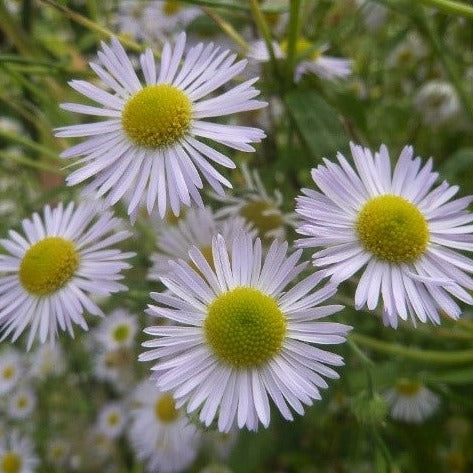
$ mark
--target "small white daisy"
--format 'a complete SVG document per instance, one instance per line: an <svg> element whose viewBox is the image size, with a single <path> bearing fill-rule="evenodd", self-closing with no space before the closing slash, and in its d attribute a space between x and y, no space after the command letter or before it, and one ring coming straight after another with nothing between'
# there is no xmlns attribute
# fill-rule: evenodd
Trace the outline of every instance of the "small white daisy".
<svg viewBox="0 0 473 473"><path fill-rule="evenodd" d="M384 396L390 407L390 412L392 417L397 420L412 423L421 423L436 411L440 403L439 397L419 382L413 381L406 379L402 379L397 382L395 387L387 391Z"/></svg>
<svg viewBox="0 0 473 473"><path fill-rule="evenodd" d="M22 357L18 351L9 348L0 353L0 395L10 392L17 384L22 376L24 370Z"/></svg>
<svg viewBox="0 0 473 473"><path fill-rule="evenodd" d="M317 49L311 42L303 38L298 38L296 45L297 64L294 78L296 82L300 80L302 75L308 73L312 73L323 79L332 80L339 78L347 78L352 72L352 61L345 58L326 56L324 53L329 49L329 45L323 45ZM252 43L248 56L258 61L263 62L269 61L270 56L265 43L262 39ZM273 42L273 51L277 59L285 58L287 50L287 40L281 43Z"/></svg>
<svg viewBox="0 0 473 473"><path fill-rule="evenodd" d="M243 230L251 233L250 225L246 223L242 217L223 220L217 220L210 208L206 207L201 209L191 208L186 214L184 218L179 220L175 226L168 225L162 226L157 233L157 245L159 252L153 253L150 258L153 264L150 269L148 279L153 280L159 280L171 270L169 262L173 260L183 259L189 261L188 253L191 247L196 246L206 256L207 260L211 261L211 249L213 237L218 233L223 234L230 248L233 240Z"/></svg>
<svg viewBox="0 0 473 473"><path fill-rule="evenodd" d="M138 328L138 323L135 316L122 309L116 309L101 322L94 334L95 338L105 350L114 350L125 347L129 348L133 345Z"/></svg>
<svg viewBox="0 0 473 473"><path fill-rule="evenodd" d="M414 104L417 110L420 114L424 123L432 127L437 127L447 122L459 114L461 110L461 105L456 90L450 83L439 80L433 80L424 84L419 90L414 98Z"/></svg>
<svg viewBox="0 0 473 473"><path fill-rule="evenodd" d="M313 399L321 399L319 389L329 386L321 375L338 379L337 373L327 365L343 365L342 357L314 347L311 343L323 345L343 343L350 327L338 323L318 322L319 319L341 310L342 306L315 306L336 293L336 285L328 284L316 291L312 291L325 275L320 272L307 277L290 289L284 289L307 267L306 263L298 264L301 250L287 257L288 244L275 241L263 258L261 241L243 233L234 239L230 256L226 242L220 234L214 238L212 248L212 268L197 247L189 250L192 266L183 261L171 262L174 272L161 280L169 291L150 294L160 305L150 305L148 313L165 318L183 325L148 327L145 332L157 338L142 345L153 349L139 357L141 361L158 360L153 369L157 388L172 392L179 406L186 405L189 413L198 410L200 419L208 427L217 416L219 430L226 433L237 423L239 428L246 427L251 430L256 430L260 421L266 428L270 421L270 396L285 419L293 420L289 405L299 414L303 414L303 404L311 405Z"/></svg>
<svg viewBox="0 0 473 473"><path fill-rule="evenodd" d="M37 403L37 399L35 394L32 388L28 387L22 387L9 396L8 403L8 414L10 418L20 420L26 419L31 416L35 408Z"/></svg>
<svg viewBox="0 0 473 473"><path fill-rule="evenodd" d="M147 462L147 470L151 472L158 471L164 473L172 473L184 470L195 460L200 443L200 436L195 426L191 424L183 412L177 409L173 397L168 393L160 391L148 381L145 381L138 386L133 396L133 403L134 407L131 412L130 440L138 458Z"/></svg>
<svg viewBox="0 0 473 473"><path fill-rule="evenodd" d="M115 38L109 46L102 42L102 50L98 54L101 64L90 63L92 68L112 92L108 92L86 81L73 81L69 84L78 92L96 102L99 106L70 103L61 105L63 109L88 115L108 117L106 121L62 127L56 132L59 137L87 137L85 141L65 151L61 157L68 158L78 157L79 168L67 177L67 183L72 186L92 177L86 191L96 191L99 196L107 194L106 204L114 205L129 189L133 189L133 196L128 207L128 213L132 214L145 194L148 213L157 205L162 218L169 206L177 216L182 203L190 207L192 201L203 207L199 191L203 186L201 175L217 193L224 193L222 185L232 186L214 167L213 162L228 168L235 166L232 160L203 142L208 139L241 151L255 151L250 143L260 142L265 135L261 129L213 123L211 119L263 107L267 104L253 99L260 93L253 86L257 79L250 79L217 96L205 98L242 72L246 65L246 60L235 62L236 55L209 44L205 46L201 43L193 47L184 55L186 36L183 32L178 38L173 50L168 42L164 45L159 72L150 48L139 58L145 82L140 81L122 46Z"/></svg>
<svg viewBox="0 0 473 473"><path fill-rule="evenodd" d="M34 454L33 445L29 439L29 438L20 435L17 431L13 431L0 440L0 473L34 473L39 463L38 457Z"/></svg>
<svg viewBox="0 0 473 473"><path fill-rule="evenodd" d="M100 410L97 429L109 438L114 439L118 438L123 433L127 420L126 412L123 406L118 402L114 402L106 405Z"/></svg>
<svg viewBox="0 0 473 473"><path fill-rule="evenodd" d="M223 206L216 212L216 218L227 218L232 219L242 217L256 229L260 238L272 240L276 238L283 239L285 238L287 226L295 226L296 222L295 218L295 214L284 214L281 209L283 202L282 194L276 189L273 195L268 194L257 170L250 171L246 165L243 165L241 169L245 185L238 189L238 194L221 196L213 195Z"/></svg>
<svg viewBox="0 0 473 473"><path fill-rule="evenodd" d="M44 343L46 344L39 345L30 356L31 370L31 375L35 378L42 380L54 376L59 376L64 373L66 368L65 355L60 345L56 343L48 344L50 343Z"/></svg>
<svg viewBox="0 0 473 473"><path fill-rule="evenodd" d="M94 358L93 373L98 380L110 383L118 392L125 392L131 387L134 382L136 373L135 366L135 353L129 348L123 347L115 350L99 350L98 352L94 349L93 354Z"/></svg>
<svg viewBox="0 0 473 473"><path fill-rule="evenodd" d="M58 468L65 466L69 457L70 446L67 442L59 438L55 438L57 439L50 440L47 445L47 452L46 456L49 462Z"/></svg>
<svg viewBox="0 0 473 473"><path fill-rule="evenodd" d="M355 2L360 8L360 9L366 29L369 31L374 32L380 29L384 24L386 20L388 13L388 9L384 5L380 4L375 1L371 0L355 0Z"/></svg>
<svg viewBox="0 0 473 473"><path fill-rule="evenodd" d="M236 443L238 439L239 430L233 429L227 433L216 431L211 431L206 434L206 439L208 443L209 447L212 452L214 457L216 455L218 459L223 460L227 459Z"/></svg>
<svg viewBox="0 0 473 473"><path fill-rule="evenodd" d="M175 0L157 0L146 2L140 2L125 0L118 3L118 11L114 19L116 26L119 31L147 44L161 42L164 37L169 37L176 33L185 29L188 24L201 14L200 9Z"/></svg>
<svg viewBox="0 0 473 473"><path fill-rule="evenodd" d="M439 174L432 172L432 158L422 168L420 157L414 158L412 147L405 147L392 173L388 149L383 145L374 156L369 149L350 144L357 173L340 152L337 157L339 165L324 159L324 164L312 170L312 178L320 191L303 189L303 196L298 197L296 210L304 221L297 231L306 237L298 241L299 247L325 247L314 254L314 266L324 267L335 283L345 281L366 265L354 295L357 310L366 305L371 310L375 309L381 296L385 324L397 327L399 317L405 321L410 316L415 325L416 318L423 322L430 321L440 325L440 310L455 320L462 312L451 296L473 305L473 298L465 289L473 290L473 280L467 273L473 272L473 261L455 250L473 251L472 221L473 215L466 210L473 197L451 200L460 188L444 182L432 190Z"/></svg>
<svg viewBox="0 0 473 473"><path fill-rule="evenodd" d="M87 331L87 324L83 315L84 309L94 315L103 315L101 310L87 294L93 294L105 296L127 288L116 281L124 278L119 272L131 266L123 261L135 253L124 253L117 249L109 249L110 246L129 237L130 233L126 231L116 231L119 220L111 213L92 203L83 203L76 206L72 202L64 208L60 203L55 209L45 206L42 218L35 212L31 219L24 219L22 223L25 237L14 231L9 232L10 239L2 239L0 243L10 255L0 255L0 284L0 328L3 332L2 340L11 335L14 342L30 324L28 349L37 335L42 344L48 339L54 340L59 329L73 335L73 324L77 324Z"/></svg>

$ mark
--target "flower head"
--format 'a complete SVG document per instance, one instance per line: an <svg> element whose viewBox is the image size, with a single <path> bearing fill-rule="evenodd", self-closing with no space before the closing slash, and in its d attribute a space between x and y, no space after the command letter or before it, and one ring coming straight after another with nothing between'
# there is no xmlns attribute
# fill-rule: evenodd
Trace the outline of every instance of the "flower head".
<svg viewBox="0 0 473 473"><path fill-rule="evenodd" d="M419 382L406 379L399 379L394 388L389 389L384 395L386 400L390 406L391 411L391 415L394 419L410 423L421 423L435 412L439 405L440 401L438 396Z"/></svg>
<svg viewBox="0 0 473 473"><path fill-rule="evenodd" d="M104 406L103 406L99 413L97 430L109 438L112 439L118 438L124 430L127 419L126 412L123 406L120 403L112 402Z"/></svg>
<svg viewBox="0 0 473 473"><path fill-rule="evenodd" d="M96 340L100 343L101 347L106 350L116 350L122 348L128 348L133 345L135 336L138 329L138 324L136 318L122 309L117 309L104 319L96 330L95 335Z"/></svg>
<svg viewBox="0 0 473 473"><path fill-rule="evenodd" d="M157 390L150 382L146 381L138 386L133 395L134 407L131 412L132 421L130 431L130 439L139 459L147 461L148 471L159 471L165 473L176 473L187 468L195 459L200 442L200 436L195 426L191 424L183 412L177 408L173 397L168 393Z"/></svg>
<svg viewBox="0 0 473 473"><path fill-rule="evenodd" d="M36 406L37 400L36 396L32 388L28 387L22 387L9 396L8 407L8 414L10 418L15 419L27 419L31 415L34 410Z"/></svg>
<svg viewBox="0 0 473 473"><path fill-rule="evenodd" d="M250 171L247 166L242 165L242 173L244 181L244 186L236 195L212 196L223 204L221 208L215 213L218 218L226 218L230 219L243 218L257 230L260 237L264 240L271 240L275 238L284 239L287 226L294 226L296 222L294 218L295 214L284 214L281 209L283 201L281 193L276 189L273 195L268 194L266 189L257 170Z"/></svg>
<svg viewBox="0 0 473 473"><path fill-rule="evenodd" d="M17 431L9 432L4 438L0 438L0 473L34 473L39 462L33 450L33 446L29 438L20 435Z"/></svg>
<svg viewBox="0 0 473 473"><path fill-rule="evenodd" d="M459 189L445 182L431 190L439 174L432 172L431 158L422 168L420 157L414 158L412 147L405 147L392 173L388 151L384 144L374 156L370 150L352 144L351 148L356 168L356 172L342 155L338 153L338 165L325 159L323 164L312 170L312 177L320 191L303 189L303 196L298 197L296 210L304 220L297 231L305 237L298 242L300 247L323 247L314 254L314 265L325 268L336 284L346 280L366 265L355 293L355 305L359 309L366 304L370 310L375 309L381 296L385 323L397 328L398 318L440 323L440 310L455 319L459 317L461 310L452 296L472 305L473 299L465 289L473 289L473 281L467 273L473 272L473 261L454 250L473 250L472 222L473 216L466 209L473 198L467 197L451 200Z"/></svg>
<svg viewBox="0 0 473 473"><path fill-rule="evenodd" d="M85 81L71 81L70 86L99 105L95 106L68 103L61 105L64 109L83 114L108 117L106 121L62 127L56 134L61 137L87 137L85 141L65 151L62 156L66 158L78 157L79 168L67 177L68 184L73 185L92 178L87 190L96 191L99 196L107 194L106 202L113 206L128 190L133 189L127 212L132 215L144 195L149 214L156 204L162 218L169 207L178 216L182 204L189 206L192 201L203 206L199 191L203 187L202 176L217 193L223 193L222 184L231 188L230 183L213 167L213 162L228 168L235 167L232 160L203 142L208 139L235 149L248 152L254 150L250 143L259 142L265 136L261 129L212 123L209 119L263 107L267 104L253 99L260 93L252 86L257 79L250 79L224 93L211 98L205 98L244 70L246 60L235 62L236 55L209 44L197 44L184 55L186 37L183 32L178 38L173 50L168 42L164 45L160 67L158 71L151 49L141 55L140 60L144 81L140 80L120 43L114 38L110 47L102 42L102 50L98 54L101 65L91 62L91 66L111 92L106 91Z"/></svg>
<svg viewBox="0 0 473 473"><path fill-rule="evenodd" d="M0 352L0 395L10 392L17 384L21 378L24 371L23 362L20 353L13 349L8 349Z"/></svg>
<svg viewBox="0 0 473 473"><path fill-rule="evenodd" d="M84 309L94 315L102 315L102 311L88 295L93 294L105 296L127 288L116 281L123 278L120 271L130 266L124 260L134 255L108 247L129 237L129 231L117 231L117 225L120 221L110 212L104 211L92 203L83 203L76 206L72 202L64 208L60 203L55 209L45 206L42 219L36 212L31 219L22 220L24 236L14 230L9 232L10 239L0 240L8 255L0 255L0 272L6 274L0 277L0 328L3 332L2 339L10 335L14 342L29 325L28 349L37 336L43 344L49 336L50 341L56 337L59 328L73 336L73 323L87 330L87 324L83 315Z"/></svg>
<svg viewBox="0 0 473 473"><path fill-rule="evenodd" d="M159 251L151 255L152 266L149 272L149 279L158 280L172 269L168 261L182 259L190 261L188 253L192 246L196 246L210 261L213 236L220 232L225 238L229 247L242 230L251 232L250 225L246 223L242 217L231 218L223 220L217 220L210 208L206 207L201 209L192 208L186 214L184 218L178 220L176 225L162 225L157 232L157 246Z"/></svg>
<svg viewBox="0 0 473 473"><path fill-rule="evenodd" d="M219 431L228 432L234 424L256 430L260 421L266 428L270 421L270 396L286 420L293 420L289 405L300 414L304 412L303 404L311 405L313 399L320 399L319 389L329 386L322 377L337 378L337 373L327 365L343 365L342 357L314 347L310 344L342 344L350 327L341 324L317 321L321 318L339 311L341 306L316 306L336 292L336 286L331 284L312 291L325 275L319 272L304 279L289 290L285 288L307 265L298 263L301 251L287 257L287 243L274 242L263 258L260 240L243 233L233 241L231 251L221 235L213 239L211 265L201 251L196 248L189 250L192 266L183 261L171 263L174 272L161 279L168 291L151 295L160 305L150 305L149 314L169 318L174 325L149 327L145 332L157 338L143 344L152 350L139 356L141 361L158 360L153 369L157 388L172 392L178 406L186 405L188 413L199 410L200 420L208 426L217 418Z"/></svg>
<svg viewBox="0 0 473 473"><path fill-rule="evenodd" d="M298 59L295 71L295 81L298 82L303 74L312 73L323 79L332 80L339 78L345 78L352 74L352 61L348 59L329 56L324 54L329 48L328 44L317 48L309 41L303 38L299 38L296 44L296 55ZM249 56L257 61L264 62L269 61L270 57L269 53L263 40L258 40L252 44ZM288 43L286 40L280 43L273 42L273 50L276 58L286 58Z"/></svg>

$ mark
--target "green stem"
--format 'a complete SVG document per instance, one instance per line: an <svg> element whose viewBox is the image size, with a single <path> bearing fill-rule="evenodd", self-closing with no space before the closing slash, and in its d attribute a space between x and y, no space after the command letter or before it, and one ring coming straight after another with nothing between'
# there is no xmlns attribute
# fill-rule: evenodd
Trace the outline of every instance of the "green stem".
<svg viewBox="0 0 473 473"><path fill-rule="evenodd" d="M53 166L48 165L36 160L29 159L22 156L15 155L10 153L6 153L0 150L0 159L5 159L3 160L15 162L26 166L44 171L49 172L60 175L65 175L64 171Z"/></svg>
<svg viewBox="0 0 473 473"><path fill-rule="evenodd" d="M103 37L109 38L112 37L117 37L123 45L127 46L128 48L138 52L143 52L146 48L138 43L130 39L123 35L117 34L82 15L52 0L38 0L38 1L54 8L63 14L68 18L86 28L97 33Z"/></svg>
<svg viewBox="0 0 473 473"><path fill-rule="evenodd" d="M465 110L473 120L473 98L465 89L460 76L451 57L446 51L440 39L433 28L429 19L426 15L422 8L418 8L417 13L414 18L417 19L418 26L430 43L434 51L441 62L447 76L456 90Z"/></svg>
<svg viewBox="0 0 473 473"><path fill-rule="evenodd" d="M279 73L277 61L274 51L270 30L268 25L261 10L258 0L250 0L251 9L254 21L264 41L270 57L270 62L273 73L276 78L279 78Z"/></svg>
<svg viewBox="0 0 473 473"><path fill-rule="evenodd" d="M357 343L373 350L392 355L395 355L421 362L429 363L448 364L456 364L469 363L473 362L473 349L469 350L453 351L446 352L430 350L424 350L406 347L401 345L383 341L360 334L353 333L348 337Z"/></svg>
<svg viewBox="0 0 473 473"><path fill-rule="evenodd" d="M473 18L473 7L466 4L455 1L447 0L420 0L424 4L438 9L447 13L462 16L469 18Z"/></svg>
<svg viewBox="0 0 473 473"><path fill-rule="evenodd" d="M301 0L291 0L290 5L290 11L289 28L287 48L285 76L286 86L288 86L292 83L293 79L296 60L296 49L299 32L299 17Z"/></svg>
<svg viewBox="0 0 473 473"><path fill-rule="evenodd" d="M0 136L6 140L24 146L29 149L59 161L60 159L57 152L49 148L35 142L27 138L11 133L0 130Z"/></svg>
<svg viewBox="0 0 473 473"><path fill-rule="evenodd" d="M211 9L207 7L203 7L202 9L222 30L226 34L230 37L241 47L242 47L245 52L249 49L249 45L245 40L235 29L230 23L225 20Z"/></svg>
<svg viewBox="0 0 473 473"><path fill-rule="evenodd" d="M231 10L242 11L247 12L251 11L251 7L244 4L244 2L236 2L213 0L181 0L182 3L185 3L197 5L206 6ZM261 10L265 13L282 13L287 11L287 8L283 5L268 5L264 6L261 6Z"/></svg>

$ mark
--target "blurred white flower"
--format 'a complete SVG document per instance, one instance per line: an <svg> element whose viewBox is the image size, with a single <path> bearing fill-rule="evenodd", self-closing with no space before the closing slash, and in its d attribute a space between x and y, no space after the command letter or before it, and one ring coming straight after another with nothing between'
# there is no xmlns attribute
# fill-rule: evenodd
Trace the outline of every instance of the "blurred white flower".
<svg viewBox="0 0 473 473"><path fill-rule="evenodd" d="M36 406L37 402L37 398L35 393L31 387L21 387L13 392L9 397L8 402L8 406L7 411L10 418L18 420L22 420L26 419L31 416Z"/></svg>
<svg viewBox="0 0 473 473"><path fill-rule="evenodd" d="M129 348L133 346L138 328L137 318L126 311L122 309L116 309L101 321L100 325L94 331L94 337L104 350L111 351L122 348Z"/></svg>
<svg viewBox="0 0 473 473"><path fill-rule="evenodd" d="M420 114L424 123L434 128L440 126L458 115L461 109L460 102L456 90L450 83L439 80L433 80L424 84L418 91L414 98L414 104L417 110Z"/></svg>
<svg viewBox="0 0 473 473"><path fill-rule="evenodd" d="M39 461L33 450L33 445L29 438L25 436L21 436L17 430L6 434L6 436L0 439L0 473L34 473L39 465Z"/></svg>
<svg viewBox="0 0 473 473"><path fill-rule="evenodd" d="M102 407L99 413L97 429L106 436L111 439L116 439L123 433L127 420L127 413L121 403L115 402L111 402Z"/></svg>
<svg viewBox="0 0 473 473"><path fill-rule="evenodd" d="M390 412L392 417L397 420L412 423L420 423L432 415L437 409L440 403L439 397L419 382L413 381L406 379L402 379L397 382L395 387L388 390L384 396L390 407Z"/></svg>
<svg viewBox="0 0 473 473"><path fill-rule="evenodd" d="M0 352L0 395L10 392L17 384L22 377L24 372L23 359L19 352L13 349L8 348Z"/></svg>

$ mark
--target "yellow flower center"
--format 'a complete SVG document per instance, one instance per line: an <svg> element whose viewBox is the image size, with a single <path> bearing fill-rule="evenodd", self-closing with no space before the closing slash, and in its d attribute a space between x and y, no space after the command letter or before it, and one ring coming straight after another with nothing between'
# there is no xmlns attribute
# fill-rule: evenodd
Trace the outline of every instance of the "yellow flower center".
<svg viewBox="0 0 473 473"><path fill-rule="evenodd" d="M163 10L162 10L164 14L168 16L172 16L176 14L181 8L181 6L179 2L175 0L166 0L164 3Z"/></svg>
<svg viewBox="0 0 473 473"><path fill-rule="evenodd" d="M207 341L218 358L229 365L239 368L244 368L258 366L271 358L280 351L286 331L286 320L276 301L271 297L256 289L248 287L239 287L220 295L210 304L204 324L204 330Z"/></svg>
<svg viewBox="0 0 473 473"><path fill-rule="evenodd" d="M47 237L30 247L24 256L21 262L19 272L19 278L22 285L29 293L39 296L51 294L61 288L73 275L79 265L79 255L73 242L60 237Z"/></svg>
<svg viewBox="0 0 473 473"><path fill-rule="evenodd" d="M110 414L109 413L107 420L108 425L112 427L116 426L119 422L120 421L120 417L118 413L114 412Z"/></svg>
<svg viewBox="0 0 473 473"><path fill-rule="evenodd" d="M359 213L356 225L356 230L360 240L365 249L375 255L378 259L392 263L411 263L418 259L426 250L429 239L429 231L427 222L423 215L417 207L402 197L388 194L370 199L364 206Z"/></svg>
<svg viewBox="0 0 473 473"><path fill-rule="evenodd" d="M15 370L14 367L10 366L8 366L4 368L2 372L2 377L4 380L8 380L12 379L15 374Z"/></svg>
<svg viewBox="0 0 473 473"><path fill-rule="evenodd" d="M269 232L277 229L283 226L283 220L279 211L277 211L271 203L261 200L257 201L249 201L240 211L240 215L246 220L254 225L261 237L265 236Z"/></svg>
<svg viewBox="0 0 473 473"><path fill-rule="evenodd" d="M22 460L21 456L14 452L9 452L5 453L1 459L1 471L4 473L19 473L21 469L22 465Z"/></svg>
<svg viewBox="0 0 473 473"><path fill-rule="evenodd" d="M28 398L25 396L20 396L17 400L16 405L17 403L17 408L21 410L25 409L28 405Z"/></svg>
<svg viewBox="0 0 473 473"><path fill-rule="evenodd" d="M112 336L113 340L119 343L121 343L126 342L130 335L130 328L128 324L123 323L116 326L114 328L112 332Z"/></svg>
<svg viewBox="0 0 473 473"><path fill-rule="evenodd" d="M170 423L176 420L178 416L178 412L175 406L175 402L173 398L170 394L165 394L156 401L155 407L155 414L157 419L161 422L166 423Z"/></svg>
<svg viewBox="0 0 473 473"><path fill-rule="evenodd" d="M400 379L396 384L396 389L399 394L406 396L413 396L417 395L420 390L422 386L419 382L409 380L405 379Z"/></svg>
<svg viewBox="0 0 473 473"><path fill-rule="evenodd" d="M302 38L297 39L295 47L296 57L300 59L303 58L308 58L312 60L316 60L321 54L321 50L314 50L314 46L309 40ZM280 46L282 51L287 55L288 49L288 40L286 39L281 42Z"/></svg>
<svg viewBox="0 0 473 473"><path fill-rule="evenodd" d="M185 135L189 128L191 121L192 108L190 99L180 89L168 84L160 84L145 87L130 98L126 103L123 110L121 119L123 128L126 134L134 144L142 147L155 149L168 147L176 142Z"/></svg>

